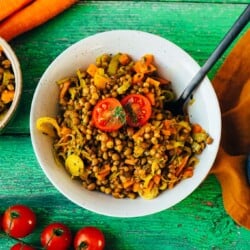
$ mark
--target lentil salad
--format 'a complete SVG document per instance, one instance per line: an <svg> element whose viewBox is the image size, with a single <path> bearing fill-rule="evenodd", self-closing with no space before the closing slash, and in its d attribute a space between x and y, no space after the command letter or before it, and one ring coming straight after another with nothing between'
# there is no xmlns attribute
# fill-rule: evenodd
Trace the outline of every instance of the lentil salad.
<svg viewBox="0 0 250 250"><path fill-rule="evenodd" d="M15 77L12 68L11 61L9 60L4 52L3 48L0 45L0 116L6 112L9 108L14 98L15 90Z"/></svg>
<svg viewBox="0 0 250 250"><path fill-rule="evenodd" d="M181 116L175 117L169 112L162 109L164 100L170 101L175 97L171 87L171 82L159 76L153 55L148 54L143 56L140 60L135 61L125 53L117 53L116 55L104 54L98 57L95 63L89 65L87 69L77 71L75 76L59 80L59 102L60 112L56 119L49 117L42 117L37 120L37 128L54 139L53 145L56 159L74 179L79 179L87 190L96 190L111 195L116 198L135 198L139 196L146 199L153 199L165 190L173 188L177 183L183 179L191 177L198 160L197 156L205 149L206 145L212 143L212 139L200 125L190 123L188 116ZM106 101L114 98L120 105L110 109L100 109L101 118L99 119L105 127L111 121L120 124L116 129L104 129L98 125L93 116L95 110L101 101ZM140 123L140 118L149 112L145 107L145 103L150 104L150 115ZM147 98L147 102L136 101L135 95L140 97ZM124 105L124 100L133 95L132 102L130 97L129 106ZM136 126L130 124L136 118Z"/></svg>

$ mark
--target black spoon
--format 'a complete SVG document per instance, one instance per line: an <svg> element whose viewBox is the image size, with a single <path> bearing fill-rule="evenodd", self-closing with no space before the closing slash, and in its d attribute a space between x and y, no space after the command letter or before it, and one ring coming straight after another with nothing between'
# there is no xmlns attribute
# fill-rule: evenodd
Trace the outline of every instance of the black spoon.
<svg viewBox="0 0 250 250"><path fill-rule="evenodd" d="M179 98L173 101L167 102L164 103L164 109L171 111L175 115L184 115L186 111L186 104L190 97L200 84L206 75L212 67L222 55L249 21L250 19L250 3L246 8L228 32L214 51L205 63L200 69L187 86L182 93Z"/></svg>

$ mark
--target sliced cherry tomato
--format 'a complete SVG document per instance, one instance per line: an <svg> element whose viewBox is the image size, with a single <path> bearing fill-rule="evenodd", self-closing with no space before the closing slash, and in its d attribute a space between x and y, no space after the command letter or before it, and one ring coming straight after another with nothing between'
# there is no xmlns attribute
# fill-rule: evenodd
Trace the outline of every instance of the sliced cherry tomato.
<svg viewBox="0 0 250 250"><path fill-rule="evenodd" d="M52 223L45 227L41 234L40 238L42 246L47 250L64 250L68 249L72 241L72 235L70 229L65 225L61 223Z"/></svg>
<svg viewBox="0 0 250 250"><path fill-rule="evenodd" d="M124 110L121 104L117 99L113 98L106 98L104 99L99 101L95 106L92 113L92 118L95 126L100 129L100 130L109 132L117 130L122 127L126 120L126 115Z"/></svg>
<svg viewBox="0 0 250 250"><path fill-rule="evenodd" d="M2 227L5 232L11 236L16 238L20 238L24 237L28 235L34 230L36 223L36 216L34 212L28 207L24 205L18 204L16 205L11 206L4 212L2 220Z"/></svg>
<svg viewBox="0 0 250 250"><path fill-rule="evenodd" d="M11 247L10 250L37 250L35 248L26 244L20 242L16 244Z"/></svg>
<svg viewBox="0 0 250 250"><path fill-rule="evenodd" d="M105 246L105 238L103 232L99 229L95 227L91 226L90 226L80 229L76 234L74 240L74 249L77 250L103 250Z"/></svg>
<svg viewBox="0 0 250 250"><path fill-rule="evenodd" d="M152 110L150 101L145 96L138 94L132 94L125 96L121 101L121 103L126 113L126 119L129 126L134 127L139 127L143 125L148 121L151 116Z"/></svg>

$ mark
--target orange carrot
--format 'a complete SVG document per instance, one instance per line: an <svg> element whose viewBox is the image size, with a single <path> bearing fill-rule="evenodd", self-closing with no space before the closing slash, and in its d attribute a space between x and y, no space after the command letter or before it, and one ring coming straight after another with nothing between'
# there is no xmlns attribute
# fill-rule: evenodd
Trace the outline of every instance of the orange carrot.
<svg viewBox="0 0 250 250"><path fill-rule="evenodd" d="M189 159L189 156L188 155L184 157L178 167L177 171L176 172L176 176L179 176L180 174L187 164Z"/></svg>
<svg viewBox="0 0 250 250"><path fill-rule="evenodd" d="M133 76L132 81L133 85L134 84L142 82L143 78L144 78L144 74L142 73L137 73Z"/></svg>
<svg viewBox="0 0 250 250"><path fill-rule="evenodd" d="M135 181L134 182L133 178L129 178L131 179L127 179L123 182L123 186L125 189L130 187L130 186L134 185Z"/></svg>
<svg viewBox="0 0 250 250"><path fill-rule="evenodd" d="M153 63L154 57L152 54L145 54L142 58L143 63L146 63L144 64L149 65Z"/></svg>
<svg viewBox="0 0 250 250"><path fill-rule="evenodd" d="M1 98L2 102L6 104L11 102L12 100L13 102L15 92L11 90L4 90L1 95Z"/></svg>
<svg viewBox="0 0 250 250"><path fill-rule="evenodd" d="M201 133L202 131L202 127L198 124L193 124L192 127L192 132L195 133Z"/></svg>
<svg viewBox="0 0 250 250"><path fill-rule="evenodd" d="M123 55L122 53L119 57L119 60L120 64L124 65L128 65L131 60L131 59L128 54L123 53Z"/></svg>
<svg viewBox="0 0 250 250"><path fill-rule="evenodd" d="M182 177L185 178L189 178L193 176L194 171L193 167L188 167L184 172Z"/></svg>
<svg viewBox="0 0 250 250"><path fill-rule="evenodd" d="M146 96L149 100L152 106L156 105L155 104L155 97L153 92L149 92L145 94Z"/></svg>
<svg viewBox="0 0 250 250"><path fill-rule="evenodd" d="M96 178L99 180L104 180L107 175L109 175L110 171L111 171L111 167L108 165L104 165L102 169L96 174Z"/></svg>
<svg viewBox="0 0 250 250"><path fill-rule="evenodd" d="M87 73L91 76L94 77L95 73L96 73L98 68L97 67L95 64L90 64L87 69Z"/></svg>
<svg viewBox="0 0 250 250"><path fill-rule="evenodd" d="M8 41L19 35L32 29L44 23L57 15L68 8L72 5L78 1L76 0L36 0L30 4L26 7L15 13L8 18L5 19L0 25L0 36L4 38L4 39Z"/></svg>
<svg viewBox="0 0 250 250"><path fill-rule="evenodd" d="M22 8L34 1L35 0L0 0L0 22Z"/></svg>
<svg viewBox="0 0 250 250"><path fill-rule="evenodd" d="M140 183L139 182L135 182L133 185L133 192L138 192L140 188Z"/></svg>
<svg viewBox="0 0 250 250"><path fill-rule="evenodd" d="M161 175L155 175L153 178L155 184L159 185L159 184L161 180Z"/></svg>

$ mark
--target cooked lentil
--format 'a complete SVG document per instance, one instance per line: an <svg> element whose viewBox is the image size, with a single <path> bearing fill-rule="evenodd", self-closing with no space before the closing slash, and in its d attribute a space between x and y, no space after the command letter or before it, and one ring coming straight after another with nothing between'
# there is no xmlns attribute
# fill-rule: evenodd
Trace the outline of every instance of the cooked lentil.
<svg viewBox="0 0 250 250"><path fill-rule="evenodd" d="M156 65L153 61L148 62L149 58L153 59L153 55L146 55L136 62L130 56L126 55L126 60L120 62L119 57L125 54L119 53L115 55L104 54L97 58L95 64L84 70L78 70L76 76L58 81L60 90L59 99L60 113L54 122L49 122L44 117L40 119L39 128L43 133L51 134L46 125L41 126L43 120L56 128L56 133L54 144L55 155L72 177L80 180L85 188L92 191L96 190L117 198L123 198L127 197L133 199L140 196L146 199L153 199L166 189L172 188L183 179L191 177L198 160L197 155L203 151L208 143L212 143L212 139L205 130L200 127L196 129L196 124L191 124L187 116L174 117L171 113L162 109L164 99L172 100L174 94L169 81L161 78L158 74ZM132 128L126 124L117 131L109 132L103 132L94 126L91 115L94 107L98 100L110 97L115 97L119 100L131 93L143 94L150 99L152 106L152 115L146 124L138 128ZM81 167L76 172L76 164L81 158ZM71 155L77 155L75 162L70 163L69 158L75 158ZM96 73L100 82L96 82ZM137 71L140 66L143 71ZM64 166L67 160L67 167ZM69 169L74 169L73 173Z"/></svg>

